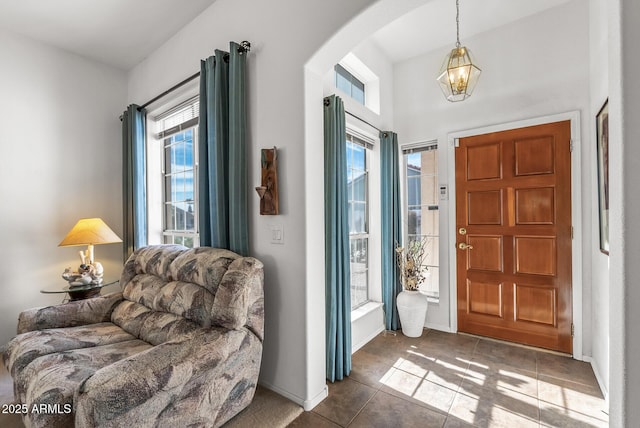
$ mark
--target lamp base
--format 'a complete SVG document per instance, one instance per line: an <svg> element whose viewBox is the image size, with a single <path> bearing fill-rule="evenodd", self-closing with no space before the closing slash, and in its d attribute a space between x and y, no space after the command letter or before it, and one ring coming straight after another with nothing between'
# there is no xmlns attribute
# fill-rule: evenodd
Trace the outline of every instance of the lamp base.
<svg viewBox="0 0 640 428"><path fill-rule="evenodd" d="M94 297L100 295L101 290L100 286L86 290L71 290L71 289L67 292L69 296L69 301L73 301L86 299Z"/></svg>

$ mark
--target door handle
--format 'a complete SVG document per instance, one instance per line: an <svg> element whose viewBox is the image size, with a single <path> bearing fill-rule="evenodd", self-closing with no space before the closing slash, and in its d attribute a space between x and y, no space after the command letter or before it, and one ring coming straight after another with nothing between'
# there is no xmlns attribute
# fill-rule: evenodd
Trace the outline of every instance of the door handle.
<svg viewBox="0 0 640 428"><path fill-rule="evenodd" d="M473 246L465 243L459 243L458 246L459 249L464 250L469 250L473 249Z"/></svg>

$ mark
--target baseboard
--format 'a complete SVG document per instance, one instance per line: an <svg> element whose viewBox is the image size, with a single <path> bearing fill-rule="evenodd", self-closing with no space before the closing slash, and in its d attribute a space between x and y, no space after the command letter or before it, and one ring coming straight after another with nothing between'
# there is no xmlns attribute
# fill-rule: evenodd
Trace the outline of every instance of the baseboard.
<svg viewBox="0 0 640 428"><path fill-rule="evenodd" d="M436 324L426 323L425 326L426 328L450 333L454 333L456 332L452 330L450 326L440 325Z"/></svg>
<svg viewBox="0 0 640 428"><path fill-rule="evenodd" d="M588 362L591 366L599 386L602 393L607 404L609 404L608 393L608 389L605 384L600 374L594 359L591 357L583 355L583 361Z"/></svg>
<svg viewBox="0 0 640 428"><path fill-rule="evenodd" d="M327 385L324 385L323 389L314 397L308 400L304 400L304 399L296 395L290 393L284 390L266 382L260 381L259 380L259 384L265 388L270 390L288 399L298 405L302 407L306 411L310 411L328 396L328 389Z"/></svg>
<svg viewBox="0 0 640 428"><path fill-rule="evenodd" d="M318 395L309 400L305 400L303 403L302 407L303 407L305 411L309 411L313 409L328 396L328 388L326 384L324 387Z"/></svg>
<svg viewBox="0 0 640 428"><path fill-rule="evenodd" d="M381 325L363 340L360 342L356 344L352 344L352 354L359 350L361 348L385 330L385 329L384 325Z"/></svg>

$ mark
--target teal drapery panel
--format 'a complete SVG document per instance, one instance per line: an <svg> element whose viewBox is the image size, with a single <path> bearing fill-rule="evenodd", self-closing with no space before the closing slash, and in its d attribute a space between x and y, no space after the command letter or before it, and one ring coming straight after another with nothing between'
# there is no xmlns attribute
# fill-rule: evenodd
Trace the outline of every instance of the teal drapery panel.
<svg viewBox="0 0 640 428"><path fill-rule="evenodd" d="M248 233L246 147L246 116L245 87L246 53L240 51L240 46L232 42L229 53L217 50L213 56L201 61L200 88L200 111L198 147L199 151L198 175L199 191L199 223L200 245L229 249L242 255L248 255Z"/></svg>
<svg viewBox="0 0 640 428"><path fill-rule="evenodd" d="M240 50L237 44L231 42L229 65L229 163L230 167L229 174L229 229L230 249L238 254L247 255L249 251L248 214L247 200L249 187L248 186L246 160L246 72L246 53Z"/></svg>
<svg viewBox="0 0 640 428"><path fill-rule="evenodd" d="M396 304L396 297L402 290L396 259L395 244L402 244L401 229L400 183L400 170L397 134L390 132L380 132L381 150L380 154L381 164L381 226L382 258L381 262L382 278L382 294L385 317L385 326L387 330L397 330L399 326L399 319Z"/></svg>
<svg viewBox="0 0 640 428"><path fill-rule="evenodd" d="M325 157L324 161L325 215L325 253L326 331L326 361L327 379L332 382L342 379L350 373L351 367L351 309L350 286L350 263L348 217L346 140L345 115L343 101L338 97L333 95L324 99L324 145Z"/></svg>
<svg viewBox="0 0 640 428"><path fill-rule="evenodd" d="M122 115L123 166L123 256L126 261L134 250L147 245L147 217L146 194L146 154L145 129L146 111L138 106L132 103Z"/></svg>

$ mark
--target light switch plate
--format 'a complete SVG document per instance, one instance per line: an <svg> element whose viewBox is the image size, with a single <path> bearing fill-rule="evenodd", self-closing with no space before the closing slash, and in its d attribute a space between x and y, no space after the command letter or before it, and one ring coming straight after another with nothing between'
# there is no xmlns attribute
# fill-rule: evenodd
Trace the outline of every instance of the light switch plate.
<svg viewBox="0 0 640 428"><path fill-rule="evenodd" d="M271 243L274 244L284 244L284 230L282 225L278 224L279 225L270 225Z"/></svg>

